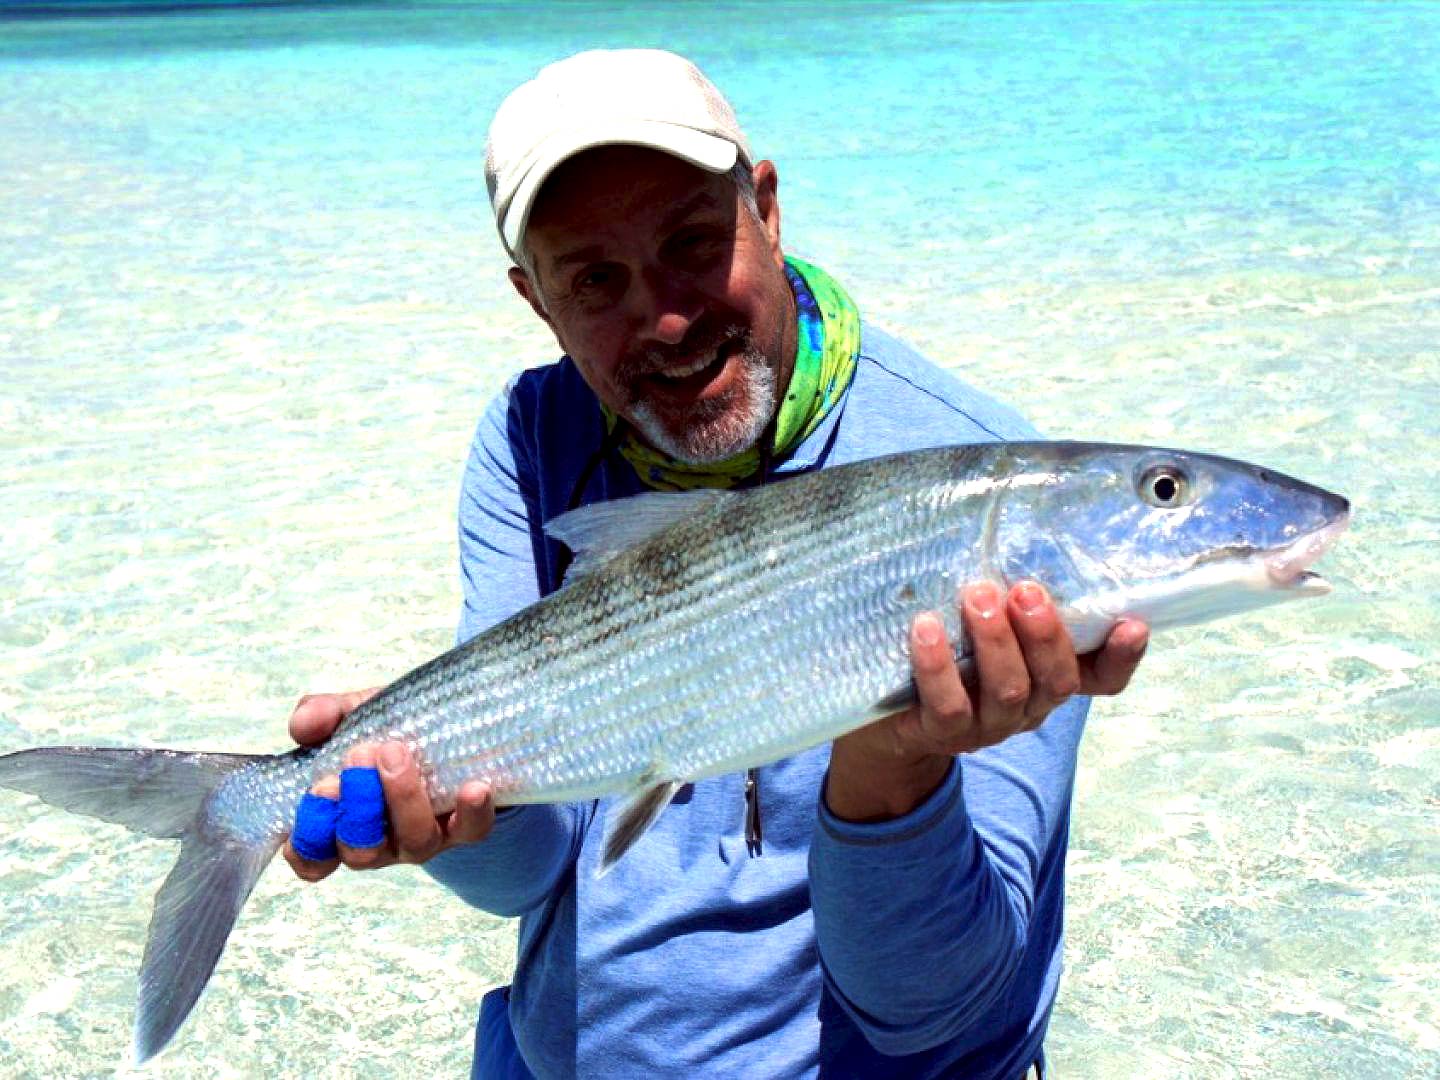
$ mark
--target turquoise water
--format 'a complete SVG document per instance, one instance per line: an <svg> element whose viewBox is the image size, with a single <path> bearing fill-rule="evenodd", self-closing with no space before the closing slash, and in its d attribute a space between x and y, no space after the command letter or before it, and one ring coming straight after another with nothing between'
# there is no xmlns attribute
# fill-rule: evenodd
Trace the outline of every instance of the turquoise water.
<svg viewBox="0 0 1440 1080"><path fill-rule="evenodd" d="M1059 436L1167 443L1257 459L1349 494L1356 525L1324 565L1334 596L1162 638L1130 693L1097 709L1082 760L1070 866L1068 967L1048 1049L1059 1077L1440 1076L1440 573L1435 566L1440 404L1440 5L1326 4L423 4L0 21L0 748L85 741L276 751L299 693L382 682L447 645L458 605L452 533L459 465L479 410L509 372L550 358L553 345L508 287L483 203L483 126L505 91L548 59L592 45L661 45L693 55L731 96L757 150L778 162L787 245L840 275L872 316ZM274 869L263 879L199 1008L153 1076L463 1075L475 1001L510 970L511 929L467 911L409 870L342 877L308 890ZM152 894L172 860L172 849L9 797L0 800L0 1075L124 1074L134 983Z"/></svg>

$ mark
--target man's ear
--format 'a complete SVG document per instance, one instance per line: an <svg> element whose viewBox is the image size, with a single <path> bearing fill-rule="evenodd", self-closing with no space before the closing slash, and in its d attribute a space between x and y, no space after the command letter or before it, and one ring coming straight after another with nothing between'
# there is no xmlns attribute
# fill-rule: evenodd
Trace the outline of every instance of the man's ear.
<svg viewBox="0 0 1440 1080"><path fill-rule="evenodd" d="M540 301L537 287L523 270L518 267L511 267L508 272L509 280L517 292L529 305L533 311L556 335L558 341L558 331L553 321Z"/></svg>
<svg viewBox="0 0 1440 1080"><path fill-rule="evenodd" d="M766 159L755 164L752 171L755 187L756 201L761 221L766 231L772 256L778 266L783 266L783 253L781 247L781 215L778 197L778 173L773 162Z"/></svg>

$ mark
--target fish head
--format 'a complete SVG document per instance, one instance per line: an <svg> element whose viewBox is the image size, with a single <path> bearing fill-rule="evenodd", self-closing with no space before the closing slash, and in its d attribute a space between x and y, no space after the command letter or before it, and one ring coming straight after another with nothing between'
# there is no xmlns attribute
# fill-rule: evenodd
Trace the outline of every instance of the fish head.
<svg viewBox="0 0 1440 1080"><path fill-rule="evenodd" d="M1049 479L1007 491L997 546L1005 578L1025 576L1047 582L1071 610L1073 624L1090 624L1089 637L1126 615L1143 618L1154 627L1188 624L1293 598L1328 593L1330 585L1309 567L1333 544L1349 523L1350 507L1345 497L1261 466L1212 455L1164 449L1088 444L1057 444L1055 461L1033 467L1028 474Z"/></svg>

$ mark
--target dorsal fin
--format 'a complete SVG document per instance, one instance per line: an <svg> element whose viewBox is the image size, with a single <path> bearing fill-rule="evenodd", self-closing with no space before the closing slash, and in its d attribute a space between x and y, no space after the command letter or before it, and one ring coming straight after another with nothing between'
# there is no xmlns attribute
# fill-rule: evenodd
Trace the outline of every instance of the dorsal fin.
<svg viewBox="0 0 1440 1080"><path fill-rule="evenodd" d="M572 579L592 570L617 554L640 543L680 520L698 513L732 494L724 490L701 489L683 492L654 492L589 505L561 514L545 524L547 534L567 545L575 556L567 578Z"/></svg>

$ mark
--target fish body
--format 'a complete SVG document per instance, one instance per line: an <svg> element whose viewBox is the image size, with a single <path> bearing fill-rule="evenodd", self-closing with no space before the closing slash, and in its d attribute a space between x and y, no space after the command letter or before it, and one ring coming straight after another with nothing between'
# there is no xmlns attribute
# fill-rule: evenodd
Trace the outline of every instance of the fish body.
<svg viewBox="0 0 1440 1080"><path fill-rule="evenodd" d="M201 992L247 895L290 829L298 799L318 778L338 771L348 750L360 742L403 740L418 758L436 811L449 809L465 780L486 779L499 806L624 795L625 805L607 815L606 866L638 840L680 784L771 762L825 741L903 707L911 698L907 627L921 610L941 611L963 666L970 655L955 603L958 589L974 581L1038 580L1050 590L1079 652L1097 648L1118 618L1135 615L1159 630L1327 590L1306 568L1345 528L1350 507L1342 497L1262 468L1213 456L1142 447L1076 443L992 443L913 452L843 466L749 491L645 495L575 511L550 522L549 531L579 553L564 588L401 678L356 710L324 746L275 756L214 755L158 750L44 748L0 757L0 784L154 835L182 838L181 858L157 896L142 971L135 1053L143 1061L167 1044Z"/></svg>

